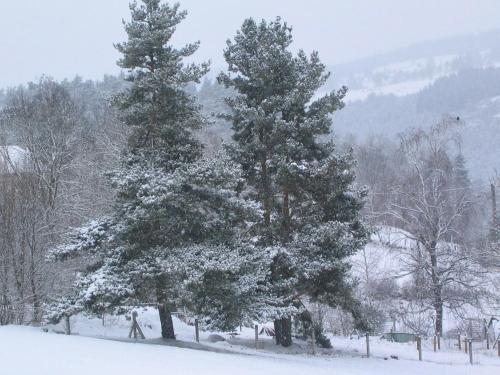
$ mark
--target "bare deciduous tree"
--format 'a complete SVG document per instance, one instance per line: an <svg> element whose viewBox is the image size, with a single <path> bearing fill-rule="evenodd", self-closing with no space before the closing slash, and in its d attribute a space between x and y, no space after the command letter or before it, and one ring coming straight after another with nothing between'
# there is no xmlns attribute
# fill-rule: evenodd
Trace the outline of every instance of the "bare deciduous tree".
<svg viewBox="0 0 500 375"><path fill-rule="evenodd" d="M420 129L411 131L401 136L401 150L406 160L406 174L401 177L401 182L392 189L393 197L389 213L397 219L406 236L413 240L411 248L402 248L405 271L413 276L414 282L406 292L408 298L420 302L422 306L433 310L435 314L435 333L443 334L443 310L445 306L451 309L457 309L466 304L478 303L482 282L482 269L478 265L474 252L467 242L463 234L464 219L472 210L473 198L468 186L457 186L453 179L454 167L449 154L451 147L458 139L455 131L457 123L454 119L446 118L441 122L427 131Z"/></svg>
<svg viewBox="0 0 500 375"><path fill-rule="evenodd" d="M1 181L4 188L1 194L2 212L1 219L4 229L2 237L3 247L8 255L4 264L7 270L6 275L11 275L14 288L16 292L12 302L17 308L17 320L22 323L27 313L31 321L37 322L41 321L43 299L46 292L45 283L49 274L44 258L47 250L60 237L63 215L61 200L63 193L67 190L64 184L73 160L77 139L78 113L67 91L54 81L44 78L37 84L31 84L28 88L20 87L11 93L2 117L4 128L16 134L17 144L25 151L23 163L14 162L9 152L4 152L2 159L5 165ZM26 310L26 303L30 304L30 311Z"/></svg>

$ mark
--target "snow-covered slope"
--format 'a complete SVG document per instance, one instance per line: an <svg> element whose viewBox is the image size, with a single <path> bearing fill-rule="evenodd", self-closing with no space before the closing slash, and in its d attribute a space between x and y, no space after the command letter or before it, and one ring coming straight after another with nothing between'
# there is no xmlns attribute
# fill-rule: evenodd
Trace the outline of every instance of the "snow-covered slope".
<svg viewBox="0 0 500 375"><path fill-rule="evenodd" d="M358 252L352 256L351 261L353 265L352 271L355 277L362 280L366 277L366 272L369 272L373 278L395 280L397 285L401 285L409 277L404 274L404 252L413 245L413 240L411 240L409 234L400 229L389 227L382 227L376 233L372 234L370 241L363 250Z"/></svg>
<svg viewBox="0 0 500 375"><path fill-rule="evenodd" d="M419 92L433 83L438 79L442 77L448 76L458 71L460 58L460 55L446 55L427 58L419 58L411 60L398 61L377 67L370 71L362 73L358 73L355 80L351 82L352 89L348 93L346 100L348 102L367 99L370 95L386 95L405 96ZM349 78L346 78L346 84L349 85Z"/></svg>
<svg viewBox="0 0 500 375"><path fill-rule="evenodd" d="M46 333L36 328L13 326L0 327L0 374L5 375L45 375L158 374L202 374L233 375L262 374L267 373L276 375L323 374L360 375L398 375L402 373L409 375L425 374L430 375L464 375L468 374L491 375L498 373L500 369L500 360L492 356L477 355L474 366L467 364L468 356L457 351L445 351L431 355L425 346L424 361L418 363L414 345L399 345L373 340L372 359L362 358L364 340L346 341L335 343L340 348L350 346L350 353L338 350L328 355L313 356L303 355L286 356L274 353L253 350L246 353L217 353L204 350L196 350L149 343L122 342L78 336L69 336ZM399 359L390 359L389 353Z"/></svg>
<svg viewBox="0 0 500 375"><path fill-rule="evenodd" d="M383 54L373 56L343 64L332 66L333 78L330 83L332 88L344 84L348 86L350 90L346 98L347 102L363 100L372 95L388 95L403 96L419 92L440 78L448 76L465 69L474 69L500 66L500 30L495 30L487 33L466 35L419 43Z"/></svg>

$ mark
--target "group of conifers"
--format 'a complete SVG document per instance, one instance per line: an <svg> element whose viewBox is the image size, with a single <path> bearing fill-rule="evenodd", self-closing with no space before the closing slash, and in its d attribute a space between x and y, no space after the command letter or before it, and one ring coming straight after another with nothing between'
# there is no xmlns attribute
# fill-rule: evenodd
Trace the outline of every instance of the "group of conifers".
<svg viewBox="0 0 500 375"><path fill-rule="evenodd" d="M196 130L206 123L193 99L185 90L186 85L199 82L209 69L209 64L187 64L183 61L197 50L198 42L176 49L170 42L176 27L186 16L177 4L172 6L159 0L142 0L140 4L131 4L131 20L125 24L128 40L115 46L122 55L118 65L128 72L129 88L115 98L114 102L123 120L132 130L119 170L111 177L117 194L113 212L76 233L73 239L53 252L57 259L89 250L96 261L76 281L74 294L58 301L59 311L68 314L83 310L116 309L120 306L152 302L158 304L163 338L175 338L171 313L182 308L212 327L230 330L240 325L273 320L277 343L286 346L292 344L292 324L305 335L320 326L305 308L311 300L351 311L359 327L364 325L358 302L353 298L347 258L366 243L367 231L360 217L364 191L355 187L354 161L350 153L339 154L331 140L331 114L342 107L346 88L319 96L318 91L330 77L316 53L291 52L292 29L279 18L270 22L247 19L223 52L228 69L217 77L219 82L236 93L227 100L228 112L223 116L232 124L233 138L215 158L204 155L202 143L196 139Z"/></svg>

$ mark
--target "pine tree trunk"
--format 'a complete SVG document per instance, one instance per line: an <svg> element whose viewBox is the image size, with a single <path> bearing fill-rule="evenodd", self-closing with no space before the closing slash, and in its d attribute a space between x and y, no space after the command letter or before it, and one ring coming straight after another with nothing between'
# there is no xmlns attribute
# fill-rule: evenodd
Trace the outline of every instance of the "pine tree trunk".
<svg viewBox="0 0 500 375"><path fill-rule="evenodd" d="M292 345L292 325L290 317L285 317L280 319L276 319L274 322L276 344L284 347L288 347Z"/></svg>
<svg viewBox="0 0 500 375"><path fill-rule="evenodd" d="M171 339L175 340L175 335L170 306L169 304L162 286L157 286L157 298L159 315L161 327L161 332L162 338L167 339Z"/></svg>
<svg viewBox="0 0 500 375"><path fill-rule="evenodd" d="M286 318L282 318L282 338L281 345L284 347L288 347L292 345L292 326L291 317L284 317Z"/></svg>
<svg viewBox="0 0 500 375"><path fill-rule="evenodd" d="M281 319L277 319L275 320L274 321L274 329L275 333L276 345L281 345L282 339L282 323Z"/></svg>
<svg viewBox="0 0 500 375"><path fill-rule="evenodd" d="M167 303L165 302L159 304L159 314L161 326L161 332L162 338L167 339L171 339L175 340L175 336L173 322L171 313Z"/></svg>

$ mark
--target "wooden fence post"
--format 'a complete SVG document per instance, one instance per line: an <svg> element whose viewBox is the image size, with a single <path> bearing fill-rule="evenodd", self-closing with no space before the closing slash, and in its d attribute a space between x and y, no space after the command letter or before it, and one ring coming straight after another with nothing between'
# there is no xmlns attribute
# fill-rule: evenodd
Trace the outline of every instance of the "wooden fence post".
<svg viewBox="0 0 500 375"><path fill-rule="evenodd" d="M258 329L258 325L255 325L255 348L258 349L258 337L259 333Z"/></svg>
<svg viewBox="0 0 500 375"><path fill-rule="evenodd" d="M70 317L70 315L65 315L66 332L66 335L71 335Z"/></svg>
<svg viewBox="0 0 500 375"><path fill-rule="evenodd" d="M461 336L462 335L458 334L458 348L461 352Z"/></svg>
<svg viewBox="0 0 500 375"><path fill-rule="evenodd" d="M469 349L468 347L469 353L469 357L470 363L472 366L473 362L473 354L472 343L472 339L469 339L468 343Z"/></svg>
<svg viewBox="0 0 500 375"><path fill-rule="evenodd" d="M199 342L199 320L197 319L195 319L195 336L196 342L200 343Z"/></svg>
<svg viewBox="0 0 500 375"><path fill-rule="evenodd" d="M498 353L498 357L500 357L500 340L497 340L497 347Z"/></svg>
<svg viewBox="0 0 500 375"><path fill-rule="evenodd" d="M369 334L367 331L366 336L366 348L367 358L371 357L370 356L370 345L369 338Z"/></svg>
<svg viewBox="0 0 500 375"><path fill-rule="evenodd" d="M434 335L433 340L433 349L435 353L437 349L437 342L436 335Z"/></svg>
<svg viewBox="0 0 500 375"><path fill-rule="evenodd" d="M417 348L419 357L419 361L422 361L422 346L421 337L419 336L417 336Z"/></svg>
<svg viewBox="0 0 500 375"><path fill-rule="evenodd" d="M438 350L441 350L441 344L440 335L438 332L437 337L437 346Z"/></svg>
<svg viewBox="0 0 500 375"><path fill-rule="evenodd" d="M138 334L141 339L145 339L145 337L137 321L138 312L134 311L132 313L132 324L128 337L131 338L137 339L138 336Z"/></svg>

